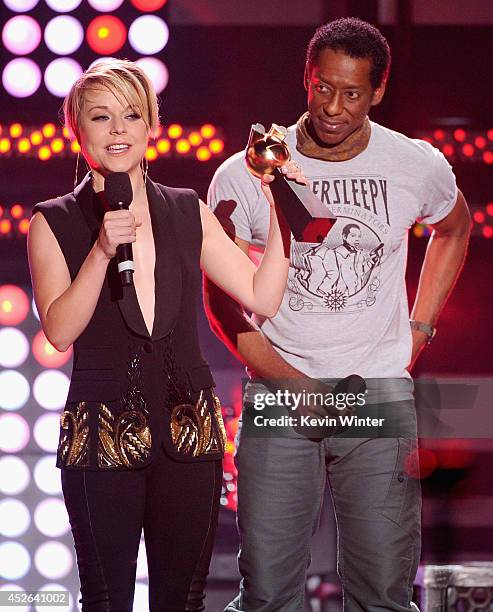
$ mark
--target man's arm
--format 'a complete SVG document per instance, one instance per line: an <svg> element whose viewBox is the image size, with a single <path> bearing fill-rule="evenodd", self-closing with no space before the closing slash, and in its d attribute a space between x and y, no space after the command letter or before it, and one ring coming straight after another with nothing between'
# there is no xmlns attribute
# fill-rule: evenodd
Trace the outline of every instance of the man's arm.
<svg viewBox="0 0 493 612"><path fill-rule="evenodd" d="M471 220L467 204L462 193L459 190L454 208L446 218L433 225L433 232L429 241L420 275L417 294L410 318L435 326L440 312L451 292L462 268L467 250L471 228ZM409 369L413 366L420 352L426 343L427 337L424 332L417 330L412 330L413 344L412 356Z"/></svg>
<svg viewBox="0 0 493 612"><path fill-rule="evenodd" d="M230 297L204 276L204 299L205 309L211 328L215 334L240 361L254 371L257 376L266 379L304 379L308 381L308 377L285 361L272 346L244 310L241 305ZM248 255L250 243L235 236L234 240L240 249Z"/></svg>

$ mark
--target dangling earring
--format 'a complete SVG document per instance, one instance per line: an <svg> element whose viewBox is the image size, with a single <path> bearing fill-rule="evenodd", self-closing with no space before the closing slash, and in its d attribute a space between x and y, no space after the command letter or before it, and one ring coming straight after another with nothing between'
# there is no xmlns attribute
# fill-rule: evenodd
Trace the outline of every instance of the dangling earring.
<svg viewBox="0 0 493 612"><path fill-rule="evenodd" d="M74 190L75 190L78 180L78 173L79 163L80 153L81 152L77 151L76 162L74 180Z"/></svg>
<svg viewBox="0 0 493 612"><path fill-rule="evenodd" d="M141 162L142 175L143 174L144 185L146 185L147 178L148 172L148 167L149 163L147 157L146 158L145 156Z"/></svg>

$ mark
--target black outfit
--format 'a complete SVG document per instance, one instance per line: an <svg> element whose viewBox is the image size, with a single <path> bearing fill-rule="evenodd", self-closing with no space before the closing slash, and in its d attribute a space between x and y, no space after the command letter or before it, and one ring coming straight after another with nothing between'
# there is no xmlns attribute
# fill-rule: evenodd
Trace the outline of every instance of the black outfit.
<svg viewBox="0 0 493 612"><path fill-rule="evenodd" d="M93 317L74 345L74 365L66 406L62 415L57 465L62 468L62 483L76 547L84 612L100 611L123 612L132 609L136 557L142 527L147 543L151 612L184 612L193 573L198 566L203 574L217 522L221 477L221 460L225 437L219 403L213 392L214 381L200 351L196 323L196 306L201 278L199 265L202 235L198 198L193 191L167 188L147 180L147 192L156 252L155 275L155 319L152 334L148 333L133 286L121 288L115 260L111 261ZM72 194L36 205L33 212L42 212L56 236L73 280L97 237L104 211L87 176ZM201 609L196 601L190 609Z"/></svg>

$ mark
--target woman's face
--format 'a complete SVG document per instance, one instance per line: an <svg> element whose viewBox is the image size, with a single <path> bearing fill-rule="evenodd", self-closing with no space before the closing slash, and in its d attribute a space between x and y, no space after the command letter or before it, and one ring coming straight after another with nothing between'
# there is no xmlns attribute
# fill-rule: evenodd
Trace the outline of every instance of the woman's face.
<svg viewBox="0 0 493 612"><path fill-rule="evenodd" d="M127 172L135 181L141 176L140 163L145 154L148 142L148 129L139 111L126 105L124 100L122 104L109 89L102 88L90 89L85 92L78 125L79 135L79 143L83 154L91 168L96 173L95 180L95 186L102 188L101 178L112 172Z"/></svg>

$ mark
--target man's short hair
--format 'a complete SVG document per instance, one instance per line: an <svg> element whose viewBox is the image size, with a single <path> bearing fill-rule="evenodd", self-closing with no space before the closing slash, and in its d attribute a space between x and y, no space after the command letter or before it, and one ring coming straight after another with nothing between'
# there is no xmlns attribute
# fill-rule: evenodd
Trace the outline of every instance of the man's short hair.
<svg viewBox="0 0 493 612"><path fill-rule="evenodd" d="M374 90L387 80L390 67L391 55L389 46L385 38L376 27L360 19L349 17L332 21L318 28L309 43L307 51L306 66L309 71L316 62L321 52L326 49L331 49L335 51L340 51L353 58L362 58L369 59L371 63L370 81Z"/></svg>
<svg viewBox="0 0 493 612"><path fill-rule="evenodd" d="M359 226L357 224L353 223L348 223L350 224L345 225L343 229L342 230L342 237L345 238L349 235L350 232L352 228L359 230L361 233L361 230Z"/></svg>

